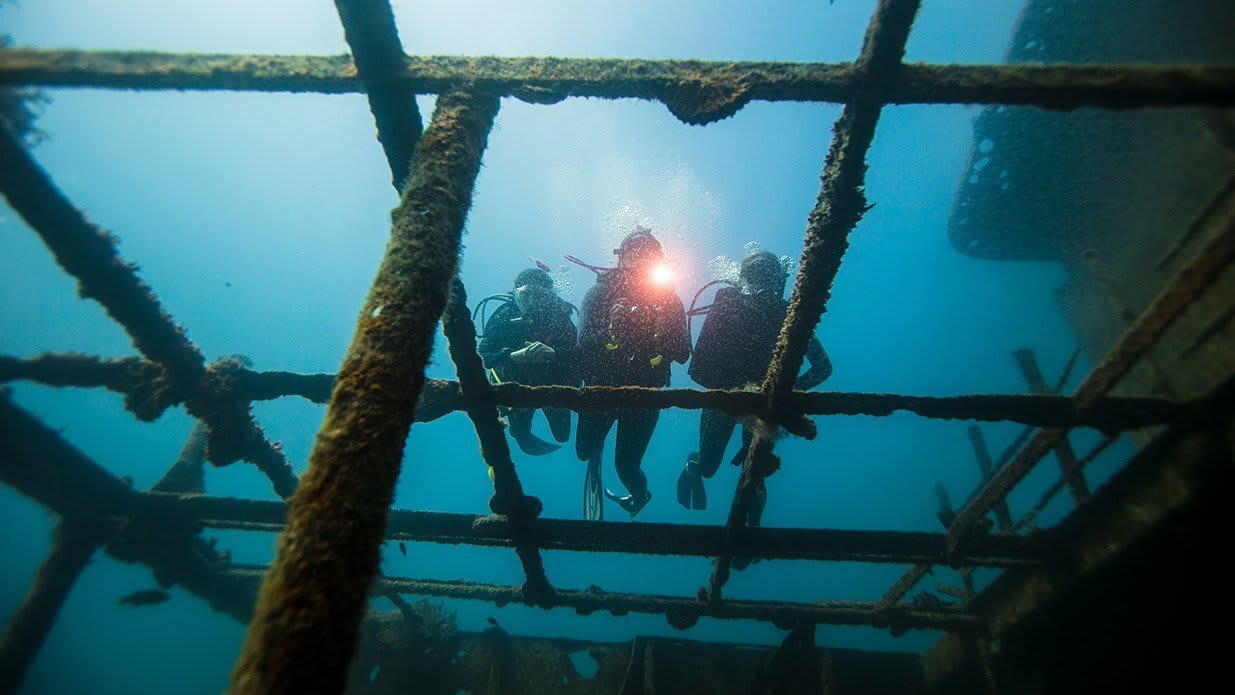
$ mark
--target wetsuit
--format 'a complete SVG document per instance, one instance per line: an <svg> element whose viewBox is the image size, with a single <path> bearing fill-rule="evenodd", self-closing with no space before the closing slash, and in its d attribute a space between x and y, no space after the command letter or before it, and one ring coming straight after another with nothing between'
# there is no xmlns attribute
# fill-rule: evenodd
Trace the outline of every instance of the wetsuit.
<svg viewBox="0 0 1235 695"><path fill-rule="evenodd" d="M762 384L787 310L787 301L779 297L745 294L736 288L726 287L716 293L714 301L707 314L694 350L688 373L697 384L710 389L733 389ZM701 417L699 458L692 466L694 472L708 479L716 473L739 419L718 410L704 409ZM827 379L832 371L832 365L820 342L812 334L806 353L811 368L798 378L794 388L807 391ZM750 443L751 434L743 427L743 445L733 461L740 464Z"/></svg>
<svg viewBox="0 0 1235 695"><path fill-rule="evenodd" d="M658 288L646 281L644 273L635 270L619 269L601 274L585 297L581 312L578 357L583 379L587 385L665 387L670 383L670 361L684 363L690 356L690 343L682 302L670 288ZM612 411L580 413L576 443L577 458L588 462L601 456L607 432L617 423L615 467L622 483L632 496L647 495L647 480L640 467L660 413L654 409L621 409Z"/></svg>
<svg viewBox="0 0 1235 695"><path fill-rule="evenodd" d="M559 299L555 299L553 304L542 316L524 317L513 300L504 304L486 321L484 334L478 345L478 350L487 368L494 370L500 380L536 386L543 385L579 386L575 357L577 342L577 330L570 316L570 306ZM517 408L509 410L508 418L510 435L523 447L528 438L535 409ZM537 340L556 351L552 360L540 363L517 363L510 358L511 353ZM570 411L562 408L545 408L543 411L555 440L563 443L570 437Z"/></svg>

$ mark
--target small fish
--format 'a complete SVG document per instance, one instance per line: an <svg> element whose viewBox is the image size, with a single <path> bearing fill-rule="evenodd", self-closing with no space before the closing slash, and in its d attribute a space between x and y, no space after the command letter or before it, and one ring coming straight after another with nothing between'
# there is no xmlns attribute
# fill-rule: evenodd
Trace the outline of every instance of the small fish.
<svg viewBox="0 0 1235 695"><path fill-rule="evenodd" d="M404 542L398 542L398 548L402 556L406 558L407 554L406 546Z"/></svg>
<svg viewBox="0 0 1235 695"><path fill-rule="evenodd" d="M224 286L229 288L232 287L232 283L229 281L227 281L223 284L226 285Z"/></svg>
<svg viewBox="0 0 1235 695"><path fill-rule="evenodd" d="M168 592L161 589L151 589L147 590L140 590L121 597L116 600L117 605L126 605L135 607L145 605L153 605L165 602L169 600L171 596Z"/></svg>
<svg viewBox="0 0 1235 695"><path fill-rule="evenodd" d="M486 618L487 622L494 627L500 627L499 623L495 618L490 616Z"/></svg>

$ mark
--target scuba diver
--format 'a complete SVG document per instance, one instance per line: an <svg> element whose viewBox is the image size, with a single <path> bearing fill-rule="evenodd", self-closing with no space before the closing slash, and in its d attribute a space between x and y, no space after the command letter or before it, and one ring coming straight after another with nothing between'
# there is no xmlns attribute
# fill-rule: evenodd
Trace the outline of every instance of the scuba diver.
<svg viewBox="0 0 1235 695"><path fill-rule="evenodd" d="M709 389L737 389L763 382L787 311L787 302L782 298L789 275L779 258L768 251L758 250L748 254L740 263L738 282L717 292L711 305L696 309L692 301L690 316L707 315L695 345L688 374L698 384ZM701 414L699 450L689 456L677 484L677 500L685 509L706 510L707 502L703 479L712 477L717 471L739 419L720 410L704 409ZM805 355L811 367L796 379L795 390L810 390L831 376L832 365L819 340L812 334ZM761 485L747 519L748 526L759 526L766 502L766 487ZM750 429L743 423L742 446L731 462L740 466L746 457L752 438ZM718 280L707 284L695 295L695 302L709 286L727 281Z"/></svg>
<svg viewBox="0 0 1235 695"><path fill-rule="evenodd" d="M512 292L488 296L478 303L472 317L482 316L478 349L491 380L497 383L512 382L535 386L546 385L579 386L574 360L577 338L576 328L571 318L574 307L559 297L555 290L553 279L543 266L523 270L517 275ZM531 433L531 426L535 408L512 408L507 411L508 431L522 452L531 455L545 455L560 448L560 444L548 443ZM552 436L559 442L566 442L570 433L570 411L563 408L543 408ZM487 320L483 315L487 304L496 301L502 304Z"/></svg>
<svg viewBox="0 0 1235 695"><path fill-rule="evenodd" d="M690 354L690 339L683 305L673 289L671 268L665 264L661 244L645 227L637 226L614 251L618 258L617 268L598 268L568 256L570 260L598 272L596 284L587 292L581 311L578 358L583 379L586 385L664 387L670 383L670 362L685 363ZM605 488L603 493L634 517L647 505L651 498L641 463L660 415L657 409L621 409L602 412L580 412L575 446L577 457L588 464L584 490L584 517L592 521L603 518L601 464L606 436L616 422L615 469L628 494L620 496Z"/></svg>

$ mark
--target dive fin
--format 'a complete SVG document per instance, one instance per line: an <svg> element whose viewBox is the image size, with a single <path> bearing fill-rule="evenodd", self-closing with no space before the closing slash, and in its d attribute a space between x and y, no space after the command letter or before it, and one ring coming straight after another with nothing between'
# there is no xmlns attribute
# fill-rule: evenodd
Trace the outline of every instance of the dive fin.
<svg viewBox="0 0 1235 695"><path fill-rule="evenodd" d="M692 470L691 463L697 463L697 455L693 454L688 459L687 465L680 474L677 483L677 500L684 509L706 510L707 506L706 492L702 477Z"/></svg>
<svg viewBox="0 0 1235 695"><path fill-rule="evenodd" d="M583 514L585 519L591 521L598 521L603 520L603 506L601 475L601 459L598 457L589 461L585 476L583 498Z"/></svg>
<svg viewBox="0 0 1235 695"><path fill-rule="evenodd" d="M516 437L512 436L521 451L526 454L532 456L539 456L551 453L561 448L561 445L550 443L543 440L529 432L529 433Z"/></svg>

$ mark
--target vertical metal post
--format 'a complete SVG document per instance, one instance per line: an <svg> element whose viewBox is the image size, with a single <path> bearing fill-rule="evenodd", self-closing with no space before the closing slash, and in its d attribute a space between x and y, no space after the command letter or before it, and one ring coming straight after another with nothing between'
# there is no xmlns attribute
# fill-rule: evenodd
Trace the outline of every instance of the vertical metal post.
<svg viewBox="0 0 1235 695"><path fill-rule="evenodd" d="M539 499L525 495L516 471L504 430L499 421L495 395L486 377L484 367L477 349L475 328L466 304L466 291L461 281L456 278L443 322L451 357L455 365L467 412L477 433L483 459L492 470L495 492L490 502L491 511L508 517L516 550L525 574L524 594L529 602L546 607L551 606L553 591L545 573L537 541L535 523L543 507Z"/></svg>
<svg viewBox="0 0 1235 695"><path fill-rule="evenodd" d="M256 611L231 680L236 693L342 692L349 663L355 652L369 589L375 576L389 509L417 399L425 383L424 371L456 271L461 236L481 158L500 101L495 96L455 92L440 95L432 123L420 142L407 189L393 214L392 235L342 366L302 484L290 505L288 525L279 539L275 561L262 588Z"/></svg>
<svg viewBox="0 0 1235 695"><path fill-rule="evenodd" d="M807 345L822 315L848 244L848 237L868 208L863 189L867 153L883 106L884 81L900 66L909 32L921 0L880 0L871 18L860 56L854 67L863 82L834 125L834 137L825 162L820 191L815 206L809 214L801 261L786 315L761 389L765 398L768 418L776 427L799 423L799 434L813 434L813 422L800 427L800 414L784 413L786 396L791 393L805 357ZM730 538L746 523L746 515L763 480L780 464L773 452L773 438L757 433L742 469L725 525ZM718 556L708 584L708 600L717 602L731 571L732 554Z"/></svg>

